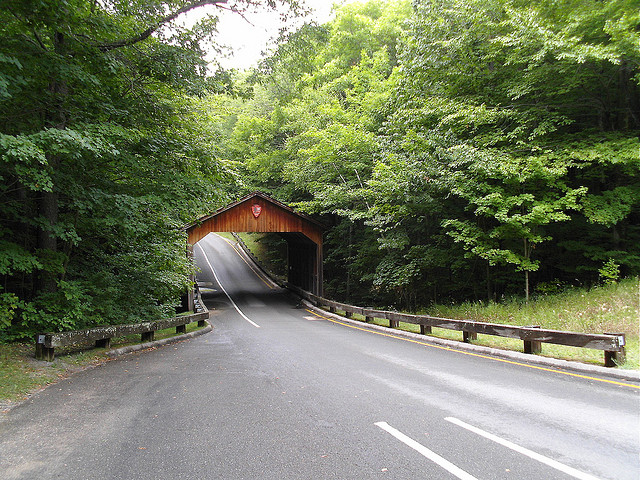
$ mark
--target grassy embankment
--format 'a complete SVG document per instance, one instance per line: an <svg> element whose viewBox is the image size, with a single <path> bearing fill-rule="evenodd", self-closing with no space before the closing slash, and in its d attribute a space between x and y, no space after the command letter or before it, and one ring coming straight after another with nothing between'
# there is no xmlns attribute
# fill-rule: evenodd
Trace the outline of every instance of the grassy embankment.
<svg viewBox="0 0 640 480"><path fill-rule="evenodd" d="M523 300L512 300L501 303L468 303L457 305L436 305L421 313L439 317L459 319L472 319L476 321L514 325L539 325L543 328L586 333L624 333L626 337L626 351L627 361L621 368L636 369L640 367L639 327L640 321L640 287L638 278L624 279L615 284L596 287L589 289L570 289L558 294L539 297L526 304ZM603 351L548 344L542 344L542 355L602 365L603 360ZM499 348L522 351L522 341L480 334L474 343ZM435 335L442 337L460 339L460 332L452 332L440 329Z"/></svg>
<svg viewBox="0 0 640 480"><path fill-rule="evenodd" d="M423 310L419 313L439 317L457 319L471 319L475 321L513 325L538 325L542 328L587 333L625 333L627 342L626 351L628 361L620 368L631 369L640 369L640 349L639 340L640 318L640 282L638 278L630 278L611 285L606 285L588 289L569 289L558 294L542 296L534 299L527 304L522 299L514 299L499 303L491 303L479 302L454 305L436 305ZM543 344L541 355L599 365L603 364L603 351L548 344ZM522 352L523 344L521 340L511 339L487 335L478 335L478 339L474 340L474 344ZM255 255L267 263L262 245L256 241L256 236L243 234L242 238ZM462 332L434 328L432 335L441 338L461 340ZM400 323L400 329L419 333L419 327L415 325ZM388 322L382 320L375 323L388 326ZM355 314L354 319L365 320Z"/></svg>
<svg viewBox="0 0 640 480"><path fill-rule="evenodd" d="M106 349L102 348L80 347L56 348L56 358L53 363L34 359L35 345L31 343L13 343L11 344L0 344L0 412L12 403L24 400L32 393L73 373L86 368L109 360ZM140 343L140 335L130 335L112 339L111 348L115 348ZM153 337L157 340L176 336L175 327L157 331ZM187 325L187 334L201 328L195 322Z"/></svg>
<svg viewBox="0 0 640 480"><path fill-rule="evenodd" d="M513 299L502 303L489 303L479 302L454 305L435 305L419 313L432 316L455 319L469 319L481 322L496 323L511 325L538 325L542 328L585 333L624 333L626 337L626 362L620 368L629 369L640 369L639 325L640 321L640 291L639 282L636 278L623 280L617 284L601 286L590 289L571 289L561 293L537 298L532 300L527 304L522 300ZM600 365L603 365L603 351L549 344L543 344L541 355L556 358ZM479 334L474 344L507 350L522 351L524 343L520 340ZM433 328L432 336L456 340L462 340L462 332ZM399 329L419 333L419 326L401 323ZM388 325L387 321L379 321L379 325Z"/></svg>
<svg viewBox="0 0 640 480"><path fill-rule="evenodd" d="M640 358L639 329L640 316L638 279L626 279L616 284L597 287L590 289L574 289L555 295L551 295L532 300L526 305L523 300L512 300L502 303L467 303L456 305L435 305L418 313L436 317L511 325L538 325L542 328L583 333L624 333L626 337L626 362L619 368L628 369L640 369ZM602 365L604 356L603 351L543 343L541 355L561 359L593 364ZM479 334L474 344L495 348L522 352L524 343L520 340ZM434 327L431 336L460 341L463 333ZM419 326L400 322L399 329L419 333ZM388 327L388 321L375 319L372 323ZM354 315L354 319L365 321L363 316Z"/></svg>

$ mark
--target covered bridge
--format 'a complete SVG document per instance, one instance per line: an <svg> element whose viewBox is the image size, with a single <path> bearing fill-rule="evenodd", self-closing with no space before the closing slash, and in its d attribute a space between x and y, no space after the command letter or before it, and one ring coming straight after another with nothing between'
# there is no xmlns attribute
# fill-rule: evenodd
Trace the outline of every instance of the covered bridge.
<svg viewBox="0 0 640 480"><path fill-rule="evenodd" d="M290 207L260 192L254 192L185 227L190 245L194 245L211 232L244 232L279 233L287 243L288 269L288 281L296 286L322 296L323 270L323 226L309 216L294 210Z"/></svg>

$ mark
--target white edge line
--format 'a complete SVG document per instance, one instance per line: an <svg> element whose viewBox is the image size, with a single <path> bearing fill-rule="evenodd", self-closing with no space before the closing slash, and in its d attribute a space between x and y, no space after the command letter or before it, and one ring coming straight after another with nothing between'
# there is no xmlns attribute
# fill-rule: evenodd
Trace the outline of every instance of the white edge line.
<svg viewBox="0 0 640 480"><path fill-rule="evenodd" d="M597 478L589 474L580 471L523 447L473 426L453 417L448 417L444 420L459 426L510 449L519 453L578 479L585 480L598 480Z"/></svg>
<svg viewBox="0 0 640 480"><path fill-rule="evenodd" d="M235 309L240 315L244 319L255 327L258 328L262 328L246 316L239 308L230 296L221 283L217 276L217 275L204 250L198 243L197 245L203 254L208 266L209 266L217 283L225 294Z"/></svg>
<svg viewBox="0 0 640 480"><path fill-rule="evenodd" d="M447 471L458 478L464 480L477 480L476 478L466 472L442 457L422 445L391 426L385 422L378 422L374 424L421 454Z"/></svg>

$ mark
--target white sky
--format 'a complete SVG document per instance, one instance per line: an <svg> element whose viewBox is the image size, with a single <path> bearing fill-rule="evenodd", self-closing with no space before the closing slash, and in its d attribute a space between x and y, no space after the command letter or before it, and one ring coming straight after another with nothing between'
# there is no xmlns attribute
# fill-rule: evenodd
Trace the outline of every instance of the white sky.
<svg viewBox="0 0 640 480"><path fill-rule="evenodd" d="M245 69L256 64L272 38L277 36L281 23L277 13L247 14L247 18L253 25L248 22L238 15L230 12L222 12L218 26L219 33L218 38L220 43L228 45L232 50L233 56L229 58L222 58L218 59L221 65L226 68ZM310 17L320 24L324 23L330 19L332 6L334 3L339 4L352 3L358 0L305 0L306 4L315 10ZM302 23L302 19L298 19L298 23Z"/></svg>

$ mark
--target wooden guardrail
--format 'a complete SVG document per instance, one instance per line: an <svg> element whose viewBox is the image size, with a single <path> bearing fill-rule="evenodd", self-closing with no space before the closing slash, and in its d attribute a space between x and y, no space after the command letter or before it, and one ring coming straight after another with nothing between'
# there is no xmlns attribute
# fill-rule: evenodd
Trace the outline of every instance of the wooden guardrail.
<svg viewBox="0 0 640 480"><path fill-rule="evenodd" d="M440 328L462 332L463 341L468 343L477 338L477 334L483 334L523 340L523 353L533 354L542 353L542 343L547 343L600 350L604 351L604 365L611 368L625 362L625 335L616 333L590 334L543 329L538 326L517 326L480 322L469 320L457 320L421 315L415 315L397 312L378 310L371 308L355 306L329 300L306 291L286 281L277 280L278 284L290 290L319 307L327 307L331 312L344 311L346 317L351 318L355 313L364 316L366 322L372 322L374 318L389 320L389 328L398 328L400 322L419 325L421 334L430 334L433 327ZM247 247L239 236L234 236L243 249L260 268L274 279L273 275L264 268L261 263Z"/></svg>
<svg viewBox="0 0 640 480"><path fill-rule="evenodd" d="M421 334L431 333L433 327L461 331L463 335L463 341L468 343L477 338L477 333L510 338L521 339L524 343L524 352L532 354L540 353L542 349L542 343L547 343L602 350L604 351L604 363L608 368L624 363L625 357L625 334L590 334L543 329L538 326L515 326L491 323L477 322L470 320L457 320L420 315L416 315L354 306L325 299L292 285L288 284L287 287L316 306L328 308L330 312L343 311L348 319L356 313L365 317L365 321L370 322L375 318L389 320L389 328L398 328L400 322L419 325Z"/></svg>
<svg viewBox="0 0 640 480"><path fill-rule="evenodd" d="M186 325L197 321L199 326L204 326L209 316L209 313L201 298L200 292L196 284L195 313L151 322L144 322L135 324L106 326L74 331L36 334L36 358L42 360L53 361L55 357L55 347L95 343L95 347L109 348L112 338L133 334L141 334L141 342L148 342L153 341L155 331L176 327L176 333L186 333Z"/></svg>

